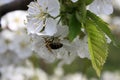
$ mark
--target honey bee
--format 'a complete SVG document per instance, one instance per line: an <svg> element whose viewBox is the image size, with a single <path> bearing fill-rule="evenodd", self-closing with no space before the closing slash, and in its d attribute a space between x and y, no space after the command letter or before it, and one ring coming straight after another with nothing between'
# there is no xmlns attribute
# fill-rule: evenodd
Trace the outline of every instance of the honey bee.
<svg viewBox="0 0 120 80"><path fill-rule="evenodd" d="M53 53L52 50L52 49L55 50L60 48L64 46L62 45L64 44L60 43L60 39L57 37L53 37L53 36L49 38L44 38L45 42L45 45L48 50Z"/></svg>

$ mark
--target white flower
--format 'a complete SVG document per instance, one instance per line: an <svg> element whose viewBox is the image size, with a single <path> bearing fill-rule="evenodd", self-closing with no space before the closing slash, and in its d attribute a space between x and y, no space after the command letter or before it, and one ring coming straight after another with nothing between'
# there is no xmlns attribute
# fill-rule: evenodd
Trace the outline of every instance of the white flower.
<svg viewBox="0 0 120 80"><path fill-rule="evenodd" d="M9 28L11 30L16 31L20 29L22 29L26 27L25 24L24 24L27 19L26 17L27 15L26 11L18 10L14 11L8 13L4 16L1 18L1 25L3 29L5 28Z"/></svg>
<svg viewBox="0 0 120 80"><path fill-rule="evenodd" d="M73 74L69 74L62 79L64 80L87 80L87 77L84 75L80 73L77 73Z"/></svg>
<svg viewBox="0 0 120 80"><path fill-rule="evenodd" d="M64 75L64 69L63 71L62 67L59 67L59 66L54 69L54 74L48 78L51 80L64 80L62 78Z"/></svg>
<svg viewBox="0 0 120 80"><path fill-rule="evenodd" d="M100 14L104 14L108 15L112 13L113 11L112 0L94 0L93 3L92 2L89 6L89 10L93 12L98 15Z"/></svg>
<svg viewBox="0 0 120 80"><path fill-rule="evenodd" d="M32 54L31 45L30 38L24 30L21 30L14 32L7 30L3 30L0 35L1 39L0 37L0 54L3 54L8 50L14 51L18 56L19 57L22 59L24 59L30 57Z"/></svg>
<svg viewBox="0 0 120 80"><path fill-rule="evenodd" d="M116 72L118 71L115 72L111 71L113 72L108 71L105 71L102 75L102 79L100 80L120 80L120 72Z"/></svg>
<svg viewBox="0 0 120 80"><path fill-rule="evenodd" d="M32 77L33 80L36 78L39 80L49 80L47 74L41 69L37 69L39 68L35 69L34 74Z"/></svg>
<svg viewBox="0 0 120 80"><path fill-rule="evenodd" d="M14 40L12 42L10 46L10 50L14 51L20 58L24 59L30 57L32 54L31 44L30 40L30 36L28 36L25 32L21 30L20 32L16 32L15 37L14 35Z"/></svg>
<svg viewBox="0 0 120 80"><path fill-rule="evenodd" d="M14 33L8 30L3 30L0 34L0 53L4 53L8 50L10 49L10 45L14 39Z"/></svg>
<svg viewBox="0 0 120 80"><path fill-rule="evenodd" d="M40 36L34 35L33 40L33 50L37 53L38 53L39 56L44 59L48 61L46 62L52 62L56 59L58 59L62 60L63 63L62 64L66 63L69 64L74 60L73 55L76 55L77 54L75 45L74 44L69 42L69 40L65 39L64 38L68 35L65 33L68 33L68 27L66 26L58 25L57 28L58 32L56 33L52 36L42 35Z"/></svg>
<svg viewBox="0 0 120 80"><path fill-rule="evenodd" d="M19 66L12 65L0 68L0 71L2 75L0 79L1 80L48 80L47 74L42 70L39 68L34 68L32 64L32 67L31 65L27 65L27 63L25 63L23 67L23 65L17 65Z"/></svg>
<svg viewBox="0 0 120 80"><path fill-rule="evenodd" d="M54 75L59 76L63 76L64 75L64 71L63 68L58 66L58 68L57 66L54 70Z"/></svg>
<svg viewBox="0 0 120 80"><path fill-rule="evenodd" d="M5 66L7 66L13 64L17 64L21 62L23 60L19 58L18 55L15 55L17 54L12 51L8 50L9 51L4 52L6 53L0 54L0 67Z"/></svg>
<svg viewBox="0 0 120 80"><path fill-rule="evenodd" d="M28 20L27 29L29 34L32 33L38 34L39 36L39 33L43 33L48 35L52 35L57 32L56 27L57 21L50 17L50 16L55 17L59 15L59 8L60 8L58 0L37 0L37 2L32 2L27 6L29 7L28 12L29 13Z"/></svg>

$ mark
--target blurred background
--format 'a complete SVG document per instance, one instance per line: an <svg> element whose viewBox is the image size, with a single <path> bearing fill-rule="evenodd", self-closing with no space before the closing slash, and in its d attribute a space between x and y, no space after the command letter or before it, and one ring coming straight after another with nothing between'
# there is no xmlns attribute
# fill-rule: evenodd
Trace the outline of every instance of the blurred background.
<svg viewBox="0 0 120 80"><path fill-rule="evenodd" d="M30 37L27 35L25 23L27 22L26 16L28 15L26 9L27 11L27 6L31 1L35 1L33 0L0 0L0 80L120 80L120 50L117 46L116 48L111 42L109 45L109 54L106 62L103 68L102 74L100 78L98 78L96 74L91 65L90 60L77 58L70 64L66 64L62 67L59 67L58 65L59 61L57 61L53 63L49 63L43 62L45 61L33 54L35 52L32 52L31 47L32 43L30 41ZM116 37L119 42L120 40L120 0L114 0L113 3L114 10L113 14L109 15L110 16L104 15L100 15L101 18L105 21L110 24L109 26L112 32Z"/></svg>

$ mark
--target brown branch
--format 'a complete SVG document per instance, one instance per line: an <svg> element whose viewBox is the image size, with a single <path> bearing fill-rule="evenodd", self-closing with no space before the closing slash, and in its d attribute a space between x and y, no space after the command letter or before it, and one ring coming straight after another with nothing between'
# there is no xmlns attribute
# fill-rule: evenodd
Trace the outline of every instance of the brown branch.
<svg viewBox="0 0 120 80"><path fill-rule="evenodd" d="M12 2L4 5L2 6L0 6L0 17L7 13L8 12L16 10L26 10L27 9L27 5L32 1L34 0L16 0Z"/></svg>

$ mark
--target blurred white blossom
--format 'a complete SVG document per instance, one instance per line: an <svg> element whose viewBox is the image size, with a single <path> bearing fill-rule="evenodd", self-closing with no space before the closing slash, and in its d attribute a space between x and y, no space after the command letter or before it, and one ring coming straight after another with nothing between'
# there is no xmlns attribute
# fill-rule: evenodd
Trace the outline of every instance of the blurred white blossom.
<svg viewBox="0 0 120 80"><path fill-rule="evenodd" d="M26 15L27 17L27 12L26 11L18 10L17 11L13 11L8 13L4 16L1 18L1 25L3 29L7 28L11 30L16 31L18 30L26 27L25 24L25 23L27 20Z"/></svg>
<svg viewBox="0 0 120 80"><path fill-rule="evenodd" d="M12 64L18 64L22 61L24 60L20 59L20 58L15 52L8 50L2 54L0 54L0 67L3 67L8 66Z"/></svg>
<svg viewBox="0 0 120 80"><path fill-rule="evenodd" d="M49 76L49 79L52 80L62 80L62 79L64 76L64 71L62 67L56 67L54 70L54 72L52 76Z"/></svg>
<svg viewBox="0 0 120 80"><path fill-rule="evenodd" d="M111 26L114 30L114 27L117 27L118 30L120 30L120 17L119 16L115 16L117 17L113 17L111 20L111 25L112 23L113 27Z"/></svg>
<svg viewBox="0 0 120 80"><path fill-rule="evenodd" d="M32 56L32 52L31 45L30 36L26 35L28 34L26 33L25 32L21 30L21 31L17 33L16 31L15 37L10 46L10 49L16 53L19 57L24 59L29 57Z"/></svg>
<svg viewBox="0 0 120 80"><path fill-rule="evenodd" d="M12 65L0 68L0 71L2 75L0 80L48 80L48 77L46 73L42 70L38 68L34 68L33 65L28 65L30 64L25 63L25 66L21 65L18 66Z"/></svg>
<svg viewBox="0 0 120 80"><path fill-rule="evenodd" d="M1 36L0 41L0 52L1 56L3 55L7 56L8 59L6 59L5 62L6 60L10 61L8 60L9 58L14 59L15 58L15 59L18 58L19 61L19 57L21 59L26 59L31 56L32 56L32 51L31 47L30 36L27 35L24 30L19 31L21 32L17 31L19 32L15 32L8 30L3 30L0 34L0 38ZM18 57L13 57L11 57L6 55L7 50L8 51L12 51L8 54L12 56L13 53L14 55ZM0 58L1 60L2 57L0 57ZM3 61L4 63L4 60L1 61Z"/></svg>
<svg viewBox="0 0 120 80"><path fill-rule="evenodd" d="M8 50L10 50L10 46L13 40L14 40L14 35L16 35L12 32L8 30L3 30L0 34L0 54L3 53L4 53Z"/></svg>
<svg viewBox="0 0 120 80"><path fill-rule="evenodd" d="M86 76L85 76L81 73L77 73L73 74L69 74L64 77L63 80L88 80Z"/></svg>
<svg viewBox="0 0 120 80"><path fill-rule="evenodd" d="M1 18L2 25L1 28L2 26L2 31L0 33L0 52L1 56L0 59L2 59L2 62L1 60L0 64L3 66L7 64L14 64L14 63L19 61L20 62L30 57L31 56L32 56L31 42L30 37L27 33L25 24L24 23L25 19L26 21L26 15L27 15L26 11L22 11L18 10L19 11L14 11L6 14L6 15ZM7 58L9 59L6 59ZM17 59L19 60L16 60Z"/></svg>
<svg viewBox="0 0 120 80"><path fill-rule="evenodd" d="M120 80L120 72L113 72L107 71L102 74L102 79L100 80Z"/></svg>

